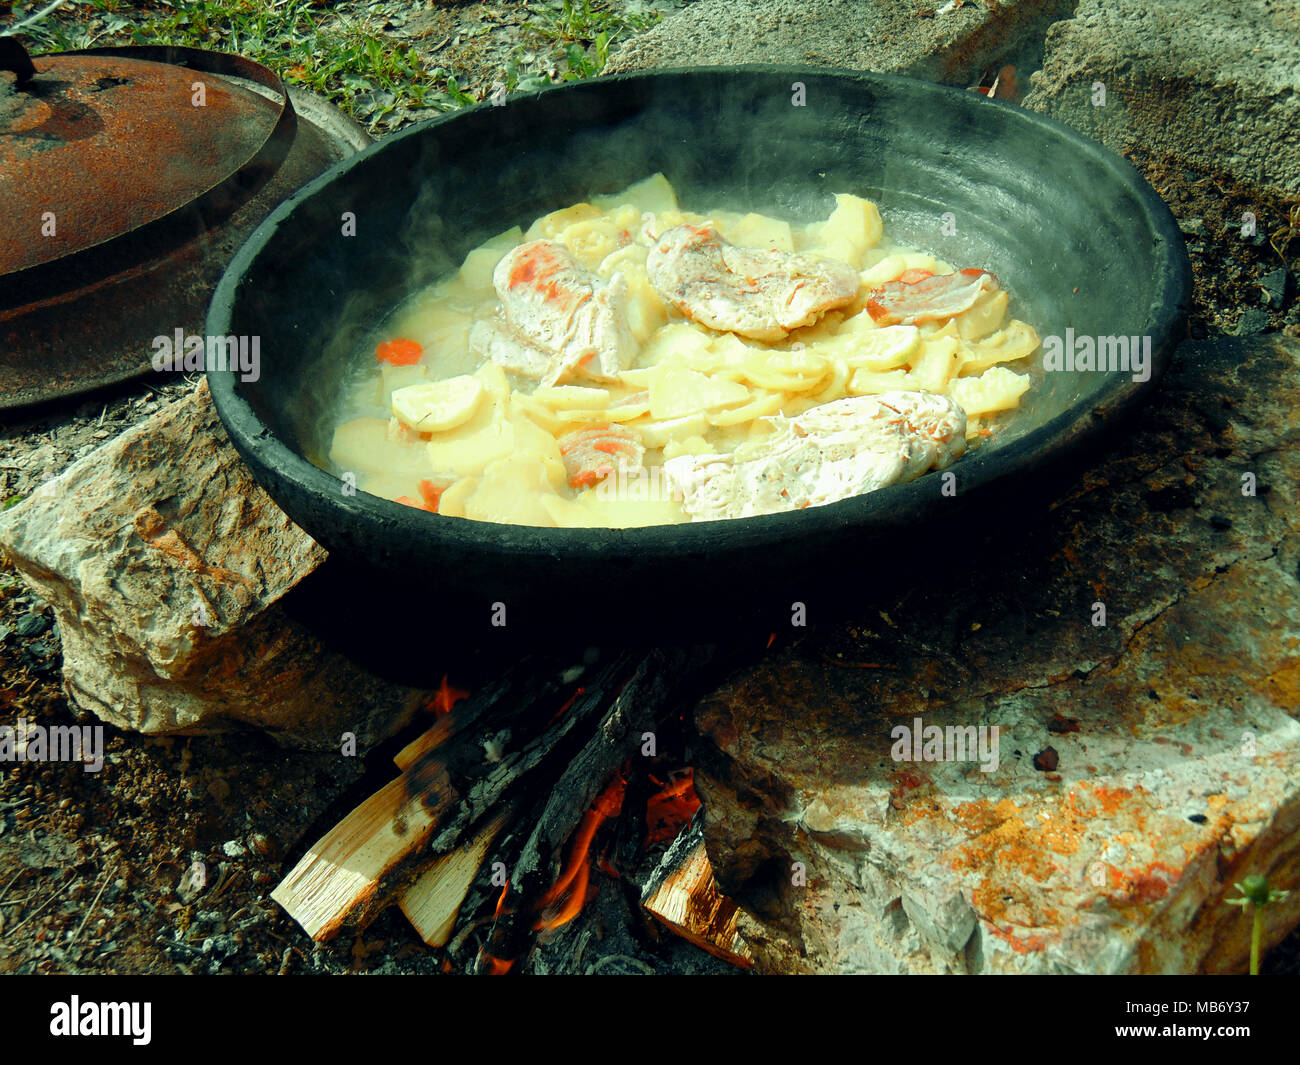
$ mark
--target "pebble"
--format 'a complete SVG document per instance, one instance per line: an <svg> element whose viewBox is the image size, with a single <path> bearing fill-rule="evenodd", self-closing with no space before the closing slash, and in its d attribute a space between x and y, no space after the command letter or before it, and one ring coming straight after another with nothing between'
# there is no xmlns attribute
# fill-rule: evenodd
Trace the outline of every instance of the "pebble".
<svg viewBox="0 0 1300 1065"><path fill-rule="evenodd" d="M227 857L234 858L241 858L247 855L247 849L242 843L237 840L228 840L222 844L222 851Z"/></svg>
<svg viewBox="0 0 1300 1065"><path fill-rule="evenodd" d="M19 617L13 628L22 637L30 638L38 635L50 627L51 619L44 613L29 612Z"/></svg>
<svg viewBox="0 0 1300 1065"><path fill-rule="evenodd" d="M177 896L184 902L189 902L200 894L207 887L207 869L203 862L195 860L181 877L176 889Z"/></svg>
<svg viewBox="0 0 1300 1065"><path fill-rule="evenodd" d="M1288 271L1282 266L1265 275L1260 282L1264 290L1267 304L1272 307L1279 308L1284 305L1287 293L1289 277Z"/></svg>
<svg viewBox="0 0 1300 1065"><path fill-rule="evenodd" d="M1268 314L1260 308L1250 307L1243 312L1235 330L1234 336L1245 336L1261 334L1267 332L1270 326L1270 322Z"/></svg>

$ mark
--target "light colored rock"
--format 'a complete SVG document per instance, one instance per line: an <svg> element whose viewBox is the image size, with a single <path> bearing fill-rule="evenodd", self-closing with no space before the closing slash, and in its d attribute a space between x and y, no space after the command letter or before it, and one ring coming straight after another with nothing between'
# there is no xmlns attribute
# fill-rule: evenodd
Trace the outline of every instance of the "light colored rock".
<svg viewBox="0 0 1300 1065"><path fill-rule="evenodd" d="M239 722L262 728L283 743L336 748L342 732L354 732L362 745L387 737L412 717L429 695L380 681L329 650L277 605L277 601L325 560L326 552L287 518L253 480L229 442L202 381L196 390L84 457L0 517L0 544L29 585L53 606L63 647L65 689L71 702L117 726L147 733L207 732Z"/></svg>
<svg viewBox="0 0 1300 1065"><path fill-rule="evenodd" d="M1300 888L1300 426L1291 413L1300 402L1300 344L1283 338L1223 339L1183 345L1145 415L1032 526L1033 550L1022 549L1006 512L992 546L972 544L951 579L918 573L911 589L873 603L858 618L811 633L702 702L694 715L704 740L695 757L708 849L721 890L750 912L740 928L763 971L898 973L1033 972L1125 973L1243 971L1252 921L1226 902L1247 874L1266 873L1276 888ZM998 727L998 765L989 773L971 761L894 761L895 728L919 717L925 725ZM1268 911L1266 944L1277 944L1300 919L1300 890ZM1058 755L1054 773L1033 761L1050 746ZM1106 625L1093 625L1097 601L1107 606Z"/></svg>
<svg viewBox="0 0 1300 1065"><path fill-rule="evenodd" d="M663 67L761 63L819 66L902 73L964 87L976 83L991 65L1026 63L1026 54L1036 59L1044 33L1052 22L1068 15L1073 5L1067 0L1005 0L997 4L967 1L956 7L939 0L933 3L864 3L859 0L697 0L626 43L612 55L604 73Z"/></svg>
<svg viewBox="0 0 1300 1065"><path fill-rule="evenodd" d="M1211 0L1081 0L1073 18L1055 24L1047 35L1044 61L1023 104L1075 127L1119 151L1133 147L1213 173L1226 174L1250 186L1271 188L1292 194L1300 192L1300 153L1296 149L1296 131L1300 126L1300 9L1291 3L1249 0L1228 4ZM1095 83L1105 87L1104 104L1093 101Z"/></svg>

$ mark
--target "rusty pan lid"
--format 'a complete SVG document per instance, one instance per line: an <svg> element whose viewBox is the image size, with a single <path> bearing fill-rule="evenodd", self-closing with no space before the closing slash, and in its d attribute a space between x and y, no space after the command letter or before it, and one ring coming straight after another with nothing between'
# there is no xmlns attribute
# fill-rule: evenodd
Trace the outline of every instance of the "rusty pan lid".
<svg viewBox="0 0 1300 1065"><path fill-rule="evenodd" d="M287 88L271 70L239 56L180 47L129 46L29 57L14 39L0 37L0 267L0 418L4 411L79 393L153 372L151 337L199 329L213 288L236 250L273 208L309 180L370 143L365 131L321 98Z"/></svg>
<svg viewBox="0 0 1300 1065"><path fill-rule="evenodd" d="M94 247L160 220L206 196L212 196L265 154L274 154L274 142L292 136L293 108L280 80L264 67L238 57L185 48L145 47L88 50L37 57L12 83L0 73L0 196L9 222L0 234L0 274L12 274ZM282 103L273 120L254 104L256 98L209 74L231 73L278 89Z"/></svg>

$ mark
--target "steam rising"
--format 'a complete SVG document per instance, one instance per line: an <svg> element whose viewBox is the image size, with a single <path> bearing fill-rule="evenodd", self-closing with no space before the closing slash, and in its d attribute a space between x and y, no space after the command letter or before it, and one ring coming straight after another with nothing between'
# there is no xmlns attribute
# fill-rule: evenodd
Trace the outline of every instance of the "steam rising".
<svg viewBox="0 0 1300 1065"><path fill-rule="evenodd" d="M307 456L322 459L347 371L372 350L371 332L410 296L458 268L466 253L514 224L526 227L540 214L622 189L657 171L668 177L686 211L751 210L805 224L828 217L838 191L876 200L891 240L914 245L956 265L990 268L1013 294L1012 313L1039 324L1042 333L1128 334L1148 331L1146 301L1114 297L1114 287L1153 273L1152 238L1133 195L1115 182L1113 161L1046 136L1040 128L973 94L968 108L931 86L883 93L878 85L816 73L758 69L603 80L510 99L504 107L481 106L394 137L319 193L313 214L327 233L309 240L332 284L313 283L313 270L302 270L297 281L321 319L296 334L321 347L292 407ZM1074 375L1035 372L1036 382L1004 442L1042 424L1100 385ZM357 236L339 237L337 218L347 209L357 213ZM806 87L803 105L794 103L796 81ZM1093 283L1108 277L1106 293Z"/></svg>

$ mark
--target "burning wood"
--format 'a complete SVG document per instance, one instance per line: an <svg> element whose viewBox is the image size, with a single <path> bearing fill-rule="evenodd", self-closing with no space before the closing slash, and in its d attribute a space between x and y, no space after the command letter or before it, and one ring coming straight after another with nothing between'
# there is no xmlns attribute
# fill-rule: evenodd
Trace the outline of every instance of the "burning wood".
<svg viewBox="0 0 1300 1065"><path fill-rule="evenodd" d="M450 939L457 916L488 851L513 812L509 807L495 817L467 843L438 858L400 898L399 907L428 945L441 948Z"/></svg>
<svg viewBox="0 0 1300 1065"><path fill-rule="evenodd" d="M559 929L581 913L588 897L593 864L618 877L607 857L618 849L618 863L630 868L646 846L670 837L698 808L689 770L659 779L637 770L646 744L716 656L712 648L653 652L640 659L627 653L585 675L579 688L555 670L522 667L466 697L444 681L443 716L393 758L401 774L365 801L309 850L271 895L317 940L325 940L347 926L365 926L384 906L396 902L424 940L480 972L507 973L528 953L537 934ZM746 962L717 928L707 949L740 965ZM686 921L682 935L710 937ZM483 875L488 859L505 880Z"/></svg>
<svg viewBox="0 0 1300 1065"><path fill-rule="evenodd" d="M596 808L597 795L624 762L638 753L646 735L652 735L682 692L681 683L696 676L711 657L711 652L653 651L642 660L621 690L593 735L557 780L513 869L506 909L494 924L486 953L495 958L513 958L522 955L528 935L537 930L531 921L521 921L518 915L533 913L528 900L549 898L564 875L557 872L562 849L577 823L592 824L587 812ZM571 881L587 877L588 862L571 867ZM607 791L601 805L610 810L612 802ZM559 922L552 916L549 927L558 927ZM570 890L570 901L577 892Z"/></svg>
<svg viewBox="0 0 1300 1065"><path fill-rule="evenodd" d="M681 835L665 855L655 875L647 884L643 893L643 908L675 932L725 961L747 968L753 964L753 957L748 945L738 931L739 908L733 901L719 893L705 847L701 825L697 822Z"/></svg>
<svg viewBox="0 0 1300 1065"><path fill-rule="evenodd" d="M423 847L454 796L444 776L425 775L424 796L435 799L432 813L422 801L411 801L408 774L401 775L365 801L314 845L271 894L315 941L332 938L346 924L362 923L390 900L380 890L382 882L392 879L405 859Z"/></svg>

